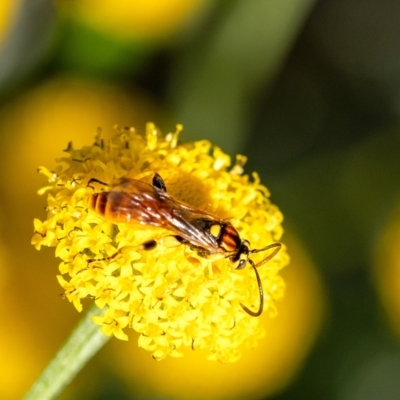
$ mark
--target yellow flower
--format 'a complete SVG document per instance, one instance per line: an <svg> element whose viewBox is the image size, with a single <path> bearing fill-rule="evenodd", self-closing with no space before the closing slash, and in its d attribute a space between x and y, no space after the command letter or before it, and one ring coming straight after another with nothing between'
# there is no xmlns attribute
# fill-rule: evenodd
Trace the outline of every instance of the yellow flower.
<svg viewBox="0 0 400 400"><path fill-rule="evenodd" d="M218 363L211 363L205 359L206 350L191 351L191 347L184 349L184 359L170 357L157 364L146 353L133 344L114 341L105 349L107 360L113 360L118 365L117 372L138 398L156 398L180 400L265 399L283 390L299 373L304 365L305 360L320 330L326 311L324 290L317 268L299 239L291 234L290 227L285 232L285 241L290 249L290 268L285 268L281 273L289 289L279 305L279 315L272 320L268 315L262 315L259 319L265 328L265 337L261 340L257 349L243 348L240 361L222 366Z"/></svg>
<svg viewBox="0 0 400 400"><path fill-rule="evenodd" d="M400 207L397 205L391 213L387 223L382 230L375 250L374 269L374 279L377 290L385 312L387 321L392 331L396 334L398 339L400 339L400 285L400 254L398 245L400 238Z"/></svg>
<svg viewBox="0 0 400 400"><path fill-rule="evenodd" d="M252 249L260 249L280 240L282 233L282 214L268 199L269 193L255 173L252 178L242 174L245 157L239 156L232 168L229 157L206 140L185 144L178 143L178 137L182 127L178 125L175 132L163 135L149 122L145 135L138 134L133 128L121 130L108 142L97 135L94 145L77 150L70 144L66 150L68 156L61 159L53 172L43 167L39 169L49 180L39 194L48 193L47 219L43 222L34 220L35 231L32 242L38 250L42 245L56 247L56 255L61 258L59 282L65 291L65 296L81 312L81 299L92 297L99 308L106 308L104 315L93 320L101 327L104 334L127 340L126 329L131 328L140 333L139 345L152 353L153 358L160 360L168 355L181 356L182 347L209 350L208 358L225 362L235 362L240 356L239 347L243 344L254 347L265 332L259 320L248 314L241 305L257 311L259 304L259 286L252 268L237 269L238 263L234 262L220 249L223 254L209 254L191 241L182 240L174 227L157 222L154 215L149 219L146 211L161 213L157 203L128 203L112 204L110 199L107 206L124 212L131 207L138 207L144 223L140 225L137 220L128 223L119 217L110 218L111 212L94 212L93 203L98 193L111 191L115 182L119 182L119 191L129 179L141 180L149 188L155 173L159 174L165 183L169 196L198 210L218 217L217 221L230 221L239 234L241 240L248 240ZM258 268L264 295L264 312L276 315L275 301L283 296L284 284L278 271L289 262L284 246L268 263ZM255 264L263 261L272 251L248 254Z"/></svg>

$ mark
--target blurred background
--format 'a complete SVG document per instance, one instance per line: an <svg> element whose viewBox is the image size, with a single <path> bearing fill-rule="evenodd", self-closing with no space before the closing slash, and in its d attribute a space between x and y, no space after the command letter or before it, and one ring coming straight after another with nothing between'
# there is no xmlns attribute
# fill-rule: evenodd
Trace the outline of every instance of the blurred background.
<svg viewBox="0 0 400 400"><path fill-rule="evenodd" d="M107 400L254 399L296 400L307 399L363 400L400 399L400 180L400 3L395 0L122 0L0 0L0 260L0 399L20 399L66 338L80 317L71 304L60 298L61 289L55 278L59 261L54 258L54 248L37 252L30 244L34 217L44 218L45 199L35 193L44 180L35 171L40 164L51 168L71 139L76 147L91 143L99 126L107 135L115 124L144 130L145 121L154 121L163 132L173 131L176 123L184 124L183 141L209 139L231 155L245 154L249 157L246 172L258 171L285 217L285 237L292 262L282 273L287 283L287 297L278 304L279 315L273 319L262 317L268 333L258 350L244 350L242 360L231 366L206 361L202 353L189 350L185 358L155 362L146 351L137 348L137 338L131 333L128 344L112 339L80 373L59 399Z"/></svg>

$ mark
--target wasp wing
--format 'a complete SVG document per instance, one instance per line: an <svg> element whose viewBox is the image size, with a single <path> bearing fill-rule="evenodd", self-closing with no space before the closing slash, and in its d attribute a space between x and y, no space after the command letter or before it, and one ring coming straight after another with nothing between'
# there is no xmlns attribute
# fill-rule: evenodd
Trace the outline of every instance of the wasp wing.
<svg viewBox="0 0 400 400"><path fill-rule="evenodd" d="M120 185L114 188L108 195L108 200L112 204L115 211L113 215L113 219L118 222L137 222L141 224L161 227L169 230L182 237L190 244L207 250L213 253L218 252L219 246L216 240L209 232L208 226L213 222L218 223L221 221L214 216L201 210L196 209L174 198L165 191L139 180L124 178Z"/></svg>
<svg viewBox="0 0 400 400"><path fill-rule="evenodd" d="M151 225L160 227L164 227L165 223L163 216L159 213L160 201L154 188L148 183L138 180L124 178L120 185L114 187L112 191L108 192L107 199L109 206L107 215L116 222L127 222L125 223L136 222L146 225Z"/></svg>
<svg viewBox="0 0 400 400"><path fill-rule="evenodd" d="M203 248L211 253L216 253L220 250L219 245L215 237L210 234L209 228L213 223L221 223L217 218L203 211L191 207L186 204L175 199L166 193L160 194L163 198L162 204L166 206L166 208L161 208L160 212L171 225L171 229L181 236L192 245Z"/></svg>

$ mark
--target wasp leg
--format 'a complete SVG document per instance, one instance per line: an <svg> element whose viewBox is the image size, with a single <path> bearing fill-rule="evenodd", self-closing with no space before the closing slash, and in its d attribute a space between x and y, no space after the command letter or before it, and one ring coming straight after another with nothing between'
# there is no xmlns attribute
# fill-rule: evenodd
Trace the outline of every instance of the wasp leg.
<svg viewBox="0 0 400 400"><path fill-rule="evenodd" d="M123 247L120 249L115 253L113 255L102 258L94 259L90 259L87 261L89 265L89 263L112 260L118 256L118 255L123 254L129 253L134 248L129 246L127 247ZM146 242L145 242L138 246L141 250L144 250L149 251L154 249L157 245L157 241L155 240L150 240Z"/></svg>
<svg viewBox="0 0 400 400"><path fill-rule="evenodd" d="M89 264L94 262L105 261L111 260L115 258L116 256L120 254L120 252L118 251L111 256L106 257L97 259L90 259L86 262Z"/></svg>
<svg viewBox="0 0 400 400"><path fill-rule="evenodd" d="M95 178L92 178L88 181L87 186L88 187L89 187L93 189L94 191L94 187L90 184L93 183L97 183L105 186L109 186L108 184Z"/></svg>
<svg viewBox="0 0 400 400"><path fill-rule="evenodd" d="M84 163L92 158L90 157L83 159L79 159L73 158L70 160L77 162Z"/></svg>

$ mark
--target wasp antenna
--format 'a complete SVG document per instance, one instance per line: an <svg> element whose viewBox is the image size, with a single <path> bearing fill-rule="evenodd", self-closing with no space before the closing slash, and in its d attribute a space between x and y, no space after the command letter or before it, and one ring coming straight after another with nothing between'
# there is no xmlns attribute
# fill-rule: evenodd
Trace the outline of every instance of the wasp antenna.
<svg viewBox="0 0 400 400"><path fill-rule="evenodd" d="M255 265L255 268L257 268L263 265L273 258L280 250L282 246L282 244L278 242L269 245L261 249L259 249L251 250L250 253L251 254L262 252L274 248L274 251L265 258Z"/></svg>
<svg viewBox="0 0 400 400"><path fill-rule="evenodd" d="M248 260L254 271L256 276L258 286L260 302L258 311L256 312L253 311L241 303L240 304L244 311L250 315L254 317L257 317L261 315L263 311L264 303L264 296L262 284L260 277L256 268L257 267L251 259Z"/></svg>
<svg viewBox="0 0 400 400"><path fill-rule="evenodd" d="M153 177L152 184L155 188L163 192L167 192L166 186L163 179L162 178L158 173L155 173Z"/></svg>

